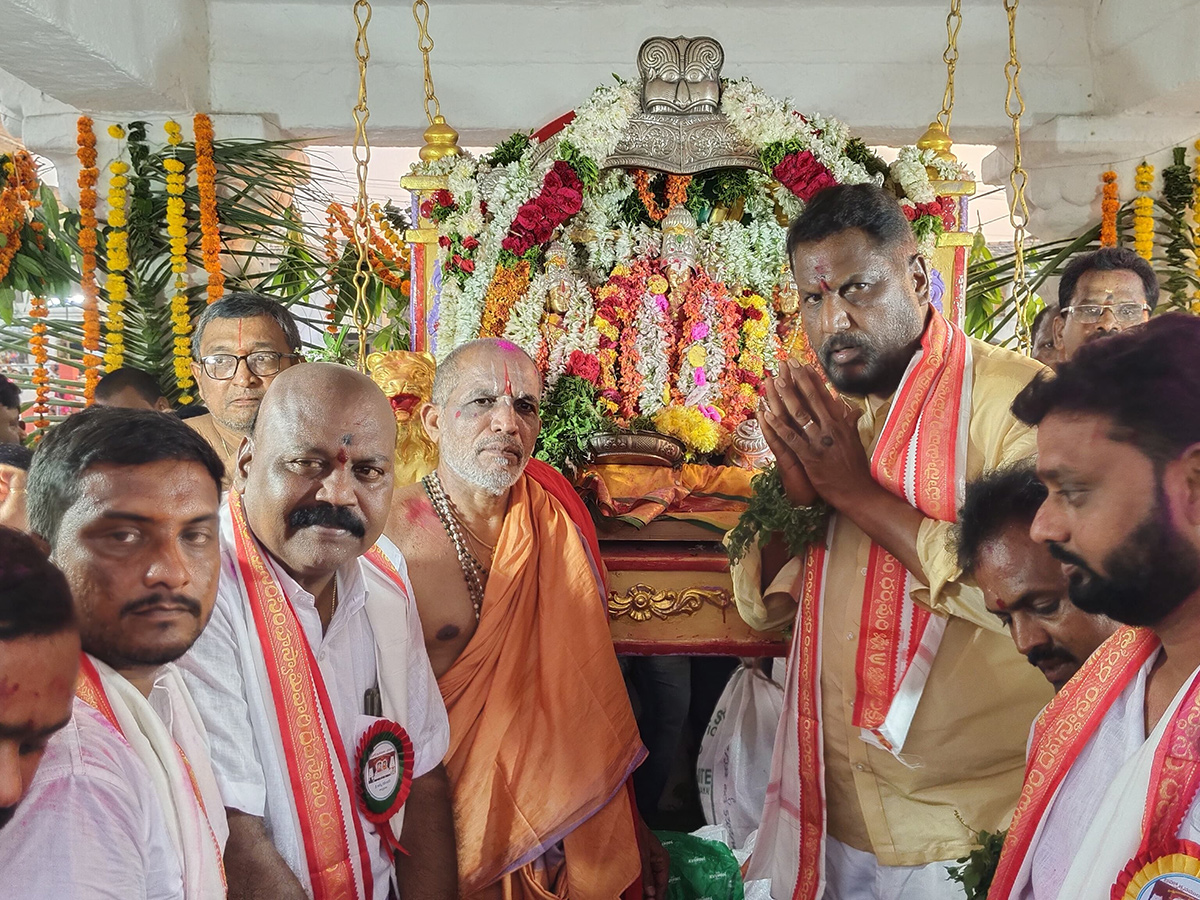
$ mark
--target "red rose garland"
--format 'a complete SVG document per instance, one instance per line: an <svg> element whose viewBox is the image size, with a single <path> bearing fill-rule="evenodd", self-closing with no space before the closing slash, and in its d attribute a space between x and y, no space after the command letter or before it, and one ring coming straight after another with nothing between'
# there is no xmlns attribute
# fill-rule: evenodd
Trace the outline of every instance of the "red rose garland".
<svg viewBox="0 0 1200 900"><path fill-rule="evenodd" d="M786 155L772 170L772 175L784 186L803 201L807 203L816 193L825 188L835 186L837 182L830 170L816 159L809 150Z"/></svg>
<svg viewBox="0 0 1200 900"><path fill-rule="evenodd" d="M549 242L556 228L582 209L582 182L572 167L564 161L558 160L544 178L541 192L522 205L518 211L507 236L502 241L502 247L517 256L522 256L532 248Z"/></svg>

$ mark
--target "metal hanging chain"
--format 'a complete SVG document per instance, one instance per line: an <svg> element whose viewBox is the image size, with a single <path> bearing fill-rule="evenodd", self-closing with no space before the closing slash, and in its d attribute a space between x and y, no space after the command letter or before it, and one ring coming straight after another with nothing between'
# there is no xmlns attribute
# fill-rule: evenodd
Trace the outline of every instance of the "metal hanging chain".
<svg viewBox="0 0 1200 900"><path fill-rule="evenodd" d="M1016 334L1020 349L1028 354L1031 350L1031 335L1026 316L1026 309L1031 298L1026 273L1024 249L1029 212L1025 192L1028 182L1028 174L1023 167L1020 131L1020 122L1025 106L1019 85L1020 63L1017 55L1016 32L1016 15L1020 0L1002 0L1008 21L1009 43L1009 57L1004 70L1007 83L1005 110L1012 121L1013 139L1013 163L1009 178L1011 190L1010 219L1014 235L1014 267L1013 298L1017 308Z"/></svg>
<svg viewBox="0 0 1200 900"><path fill-rule="evenodd" d="M370 273L368 254L371 227L368 210L367 181L371 151L366 128L370 113L367 103L367 65L371 56L366 33L373 12L369 0L356 0L353 9L357 32L354 48L359 70L358 102L353 109L355 128L353 155L356 164L357 188L353 234L356 256L355 270L352 278L355 294L352 316L358 334L358 348L357 363L360 370L366 371L367 343L367 331L371 323L371 311L367 295Z"/></svg>
<svg viewBox="0 0 1200 900"><path fill-rule="evenodd" d="M430 124L434 124L434 117L440 115L440 105L435 95L434 86L430 65L430 54L435 44L428 32L429 5L425 0L415 0L412 9L414 19L418 27L419 34L418 47L423 57L425 98L424 103L425 114Z"/></svg>
<svg viewBox="0 0 1200 900"><path fill-rule="evenodd" d="M951 0L949 13L946 20L948 42L943 58L947 68L947 81L941 109L936 119L948 136L950 130L950 125L955 98L954 76L959 55L957 46L958 34L962 23L961 0Z"/></svg>

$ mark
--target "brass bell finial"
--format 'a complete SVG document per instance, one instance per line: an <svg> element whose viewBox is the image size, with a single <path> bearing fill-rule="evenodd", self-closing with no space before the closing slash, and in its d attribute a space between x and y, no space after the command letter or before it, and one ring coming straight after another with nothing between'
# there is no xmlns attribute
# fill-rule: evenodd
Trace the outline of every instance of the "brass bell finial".
<svg viewBox="0 0 1200 900"><path fill-rule="evenodd" d="M949 135L937 120L931 122L927 130L916 143L917 148L923 150L933 150L937 158L951 162L958 162L957 158L951 151L952 141Z"/></svg>
<svg viewBox="0 0 1200 900"><path fill-rule="evenodd" d="M434 161L447 156L459 155L463 152L457 144L458 132L447 124L443 116L437 114L422 136L426 142L419 152L420 158L426 161Z"/></svg>

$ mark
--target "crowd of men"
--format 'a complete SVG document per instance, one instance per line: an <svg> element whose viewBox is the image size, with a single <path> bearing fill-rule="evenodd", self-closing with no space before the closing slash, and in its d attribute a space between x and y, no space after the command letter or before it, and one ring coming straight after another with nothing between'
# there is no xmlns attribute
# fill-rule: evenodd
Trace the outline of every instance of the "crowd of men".
<svg viewBox="0 0 1200 900"><path fill-rule="evenodd" d="M147 373L118 369L99 384L96 405L53 427L33 452L0 442L0 868L6 896L104 898L666 898L670 860L637 811L630 778L646 756L607 629L605 576L590 516L567 480L532 457L544 388L534 361L505 340L471 341L445 356L419 420L440 451L436 469L416 484L394 488L396 422L390 402L370 379L346 367L302 361L298 328L284 306L263 296L237 293L209 306L195 324L193 369L207 413L181 420ZM946 867L973 850L977 831L1010 828L989 898L1109 898L1162 858L1200 857L1200 649L1200 400L1200 319L1152 313L1159 293L1153 270L1132 252L1110 248L1073 259L1062 276L1058 303L1033 324L1039 362L968 337L930 303L930 271L894 198L863 184L824 190L789 227L787 241L803 327L820 369L791 360L766 385L760 421L792 505L829 508L828 534L794 557L778 535L732 569L738 611L755 628L792 627L785 698L762 820L745 872L780 900L921 900L962 896Z"/></svg>

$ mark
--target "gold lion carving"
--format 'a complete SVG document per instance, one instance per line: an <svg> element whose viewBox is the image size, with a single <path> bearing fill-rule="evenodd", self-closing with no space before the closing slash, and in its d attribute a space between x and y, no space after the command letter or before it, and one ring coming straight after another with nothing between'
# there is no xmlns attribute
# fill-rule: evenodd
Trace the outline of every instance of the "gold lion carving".
<svg viewBox="0 0 1200 900"><path fill-rule="evenodd" d="M421 406L430 400L436 365L433 356L428 352L392 351L384 353L371 353L366 360L371 377L390 399L398 425L398 436L395 455L395 474L397 487L414 483L436 467L438 458L437 448L424 429L418 415Z"/></svg>

